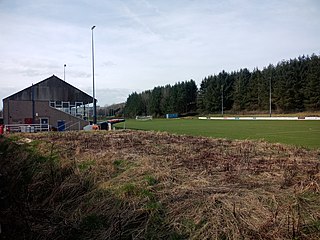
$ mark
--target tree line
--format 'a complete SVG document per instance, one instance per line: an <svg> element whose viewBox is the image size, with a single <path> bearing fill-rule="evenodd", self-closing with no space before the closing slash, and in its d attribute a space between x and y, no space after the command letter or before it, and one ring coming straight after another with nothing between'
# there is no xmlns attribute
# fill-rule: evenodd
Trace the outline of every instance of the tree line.
<svg viewBox="0 0 320 240"><path fill-rule="evenodd" d="M275 65L271 64L261 70L255 68L252 72L246 68L231 72L230 73L223 71L218 74L205 77L200 84L200 89L197 89L196 83L192 80L178 83L172 86L168 85L139 93L133 92L127 99L125 110L126 116L133 117L137 115L145 115L162 116L167 113L178 113L180 114L194 112L202 113L206 114L211 113L221 113L226 111L232 113L255 112L263 113L269 111L271 98L271 110L280 113L296 112L305 111L320 111L320 56L314 54L310 56L301 56L297 58L288 60L284 60Z"/></svg>
<svg viewBox="0 0 320 240"><path fill-rule="evenodd" d="M172 86L170 85L156 87L152 90L148 90L141 93L137 93L135 92L129 95L126 102L125 110L125 116L130 117L134 117L140 115L150 115L154 116L159 117L163 116L168 113L179 113L179 114L191 112L195 112L197 108L196 104L198 88L194 80L188 80L190 81L179 82Z"/></svg>

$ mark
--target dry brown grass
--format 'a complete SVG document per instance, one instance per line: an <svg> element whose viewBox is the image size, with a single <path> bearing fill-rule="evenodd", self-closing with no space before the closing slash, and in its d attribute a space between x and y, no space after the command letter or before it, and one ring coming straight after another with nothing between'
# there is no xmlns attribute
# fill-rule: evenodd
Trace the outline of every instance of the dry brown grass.
<svg viewBox="0 0 320 240"><path fill-rule="evenodd" d="M63 234L69 238L83 236L84 239L162 239L166 238L179 239L320 239L320 152L257 141L237 141L173 135L164 133L135 131L101 132L72 132L22 135L21 137L32 139L36 149L53 161L46 161L44 169L39 173L33 175L27 189L29 196L38 197L29 201L29 228L40 235L63 240ZM35 221L35 217L39 218L42 222ZM50 218L45 214L53 214Z"/></svg>

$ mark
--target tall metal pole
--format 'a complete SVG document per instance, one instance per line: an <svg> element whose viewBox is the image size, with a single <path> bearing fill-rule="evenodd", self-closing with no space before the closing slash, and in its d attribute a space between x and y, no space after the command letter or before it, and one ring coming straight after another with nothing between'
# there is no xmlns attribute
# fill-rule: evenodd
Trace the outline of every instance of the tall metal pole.
<svg viewBox="0 0 320 240"><path fill-rule="evenodd" d="M270 118L272 113L272 107L271 109L272 104L271 93L271 76L269 79L269 112Z"/></svg>
<svg viewBox="0 0 320 240"><path fill-rule="evenodd" d="M65 80L65 72L66 64L64 64L64 82Z"/></svg>
<svg viewBox="0 0 320 240"><path fill-rule="evenodd" d="M222 100L221 104L222 108L221 109L222 117L224 114L224 95L223 90L224 92L223 86L222 84Z"/></svg>
<svg viewBox="0 0 320 240"><path fill-rule="evenodd" d="M94 48L93 33L93 29L97 26L92 26L91 31L92 29L92 66L93 82L93 123L95 124L97 123L96 108L95 93L95 89L94 72Z"/></svg>
<svg viewBox="0 0 320 240"><path fill-rule="evenodd" d="M32 93L32 124L35 124L35 116L36 118L35 109L35 95L34 86L32 83L32 91L31 89Z"/></svg>

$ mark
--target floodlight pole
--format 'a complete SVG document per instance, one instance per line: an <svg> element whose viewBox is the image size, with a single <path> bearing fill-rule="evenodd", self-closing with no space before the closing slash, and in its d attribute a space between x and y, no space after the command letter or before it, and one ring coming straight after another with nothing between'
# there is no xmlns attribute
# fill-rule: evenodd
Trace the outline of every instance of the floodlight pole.
<svg viewBox="0 0 320 240"><path fill-rule="evenodd" d="M223 84L222 86L222 95L221 108L222 118L224 114L224 95L223 90L224 92Z"/></svg>
<svg viewBox="0 0 320 240"><path fill-rule="evenodd" d="M94 72L94 46L93 31L96 26L92 26L91 31L92 29L92 66L93 82L93 123L95 124L97 123L96 108L95 93L95 89Z"/></svg>
<svg viewBox="0 0 320 240"><path fill-rule="evenodd" d="M272 106L271 91L271 76L269 79L269 114L270 118L272 114Z"/></svg>
<svg viewBox="0 0 320 240"><path fill-rule="evenodd" d="M64 64L64 82L65 80L65 72L66 64Z"/></svg>
<svg viewBox="0 0 320 240"><path fill-rule="evenodd" d="M35 119L36 115L35 110L35 91L33 83L32 84L32 88L31 92L32 96L32 124L35 124ZM9 121L8 122L9 124Z"/></svg>

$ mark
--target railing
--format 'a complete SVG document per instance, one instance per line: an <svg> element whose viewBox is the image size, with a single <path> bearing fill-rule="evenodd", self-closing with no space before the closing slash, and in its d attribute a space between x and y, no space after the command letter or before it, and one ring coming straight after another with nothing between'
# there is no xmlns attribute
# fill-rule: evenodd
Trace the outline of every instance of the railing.
<svg viewBox="0 0 320 240"><path fill-rule="evenodd" d="M49 107L53 108L53 109L57 110L74 117L78 119L79 119L83 120L82 115L83 112L76 112L70 109L70 102L64 102L62 103L67 103L69 104L68 107L62 107L62 105L61 104L57 106L58 105L54 104L54 100L53 102L49 102ZM76 102L77 106L79 107L83 105L85 105L81 102ZM74 105L72 105L72 107L77 107ZM82 103L81 104L81 105L78 104ZM87 113L86 110L85 113Z"/></svg>
<svg viewBox="0 0 320 240"><path fill-rule="evenodd" d="M80 121L76 122L68 126L66 125L72 123L70 122L66 124L65 125L65 131L69 131L68 130L70 131L72 127L77 125L78 126L78 130L80 130Z"/></svg>
<svg viewBox="0 0 320 240"><path fill-rule="evenodd" d="M50 126L47 124L9 124L4 126L4 131L9 132L35 132L48 131L50 130Z"/></svg>

